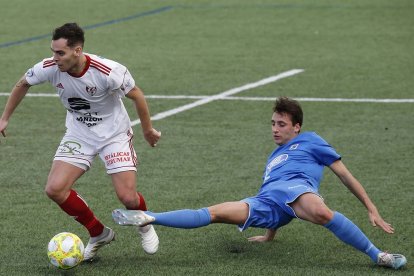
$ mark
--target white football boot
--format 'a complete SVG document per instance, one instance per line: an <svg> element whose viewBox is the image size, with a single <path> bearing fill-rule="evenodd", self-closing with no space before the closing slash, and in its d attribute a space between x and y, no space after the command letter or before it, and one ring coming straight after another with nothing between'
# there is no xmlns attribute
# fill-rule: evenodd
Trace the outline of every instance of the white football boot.
<svg viewBox="0 0 414 276"><path fill-rule="evenodd" d="M115 222L120 225L126 226L128 225L145 226L149 224L154 221L155 221L155 218L151 216L146 214L144 211L138 210L133 210L117 209L112 211L112 216Z"/></svg>
<svg viewBox="0 0 414 276"><path fill-rule="evenodd" d="M105 226L103 231L99 236L90 238L84 252L84 257L83 261L89 261L93 259L96 255L98 250L105 245L106 245L115 240L115 235L114 231L110 228L106 227Z"/></svg>
<svg viewBox="0 0 414 276"><path fill-rule="evenodd" d="M407 262L405 256L404 256L400 254L394 254L383 252L378 254L378 258L377 263L379 266L390 267L388 268L398 269L402 268L406 263Z"/></svg>
<svg viewBox="0 0 414 276"><path fill-rule="evenodd" d="M155 254L158 250L159 244L159 240L153 225L148 225L144 226L138 226L138 232L141 238L141 244L144 250L147 254Z"/></svg>
<svg viewBox="0 0 414 276"><path fill-rule="evenodd" d="M153 225L148 225L156 219L143 211L139 210L133 210L117 209L112 212L112 216L115 222L120 225L126 226L131 225L138 226L138 232L141 238L141 243L144 250L147 254L154 254L157 252L159 245L159 240L154 228Z"/></svg>

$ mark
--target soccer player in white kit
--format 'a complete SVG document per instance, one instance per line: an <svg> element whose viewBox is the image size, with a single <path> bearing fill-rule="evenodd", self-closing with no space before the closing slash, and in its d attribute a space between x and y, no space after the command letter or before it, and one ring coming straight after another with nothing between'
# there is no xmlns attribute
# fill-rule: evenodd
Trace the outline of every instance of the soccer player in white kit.
<svg viewBox="0 0 414 276"><path fill-rule="evenodd" d="M90 167L96 155L99 155L105 164L107 172L111 177L117 196L128 210L147 210L145 200L141 193L136 191L136 172L137 158L132 142L133 133L129 117L121 99L127 97L133 101L140 119L144 137L153 148L162 134L152 127L148 107L142 91L135 84L134 80L126 67L114 61L83 52L84 40L84 31L75 23L68 23L54 30L51 45L53 57L45 59L32 67L15 85L7 102L0 120L0 131L4 137L9 118L24 97L31 86L48 81L55 87L62 103L67 110L66 123L66 132L56 152L45 189L47 196L58 204L62 210L86 227L91 237L85 249L84 260L92 260L98 249L114 240L114 231L100 222L95 216L84 200L72 187L78 178L82 176ZM158 250L158 237L153 226L137 227L142 240L142 245L146 253L153 254Z"/></svg>

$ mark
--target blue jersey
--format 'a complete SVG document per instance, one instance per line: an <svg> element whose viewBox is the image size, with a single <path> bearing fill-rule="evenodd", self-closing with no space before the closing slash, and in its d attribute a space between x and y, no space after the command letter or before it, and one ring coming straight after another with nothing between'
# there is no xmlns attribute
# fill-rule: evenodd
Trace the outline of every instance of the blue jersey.
<svg viewBox="0 0 414 276"><path fill-rule="evenodd" d="M287 181L296 180L301 182L305 181L318 191L323 174L323 170L325 166L329 166L341 157L328 143L314 132L305 132L298 135L287 143L276 148L269 156L263 177L262 189L269 183L279 181Z"/></svg>

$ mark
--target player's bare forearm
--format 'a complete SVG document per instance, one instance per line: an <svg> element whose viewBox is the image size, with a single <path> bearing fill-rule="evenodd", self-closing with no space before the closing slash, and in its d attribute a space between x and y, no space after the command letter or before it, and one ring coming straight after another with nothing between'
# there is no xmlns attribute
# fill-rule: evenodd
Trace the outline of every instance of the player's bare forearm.
<svg viewBox="0 0 414 276"><path fill-rule="evenodd" d="M4 109L1 117L0 118L0 132L3 137L6 137L6 133L5 131L7 127L8 123L9 120L14 111L26 94L29 88L30 88L30 85L26 80L24 75L16 84L12 90L12 91L8 99Z"/></svg>
<svg viewBox="0 0 414 276"><path fill-rule="evenodd" d="M394 229L392 225L383 220L378 211L377 208L370 198L361 184L349 171L343 163L339 160L330 165L331 170L339 177L341 181L361 202L367 209L369 218L371 225L375 227L378 226L384 231L391 234L394 233Z"/></svg>
<svg viewBox="0 0 414 276"><path fill-rule="evenodd" d="M135 86L131 91L126 94L126 98L127 97L133 101L136 109L136 111L140 119L142 128L144 133L149 130L152 129L152 125L150 117L149 109L145 98L143 93L139 88Z"/></svg>
<svg viewBox="0 0 414 276"><path fill-rule="evenodd" d="M330 167L332 171L336 174L343 184L355 195L368 210L372 210L376 209L374 204L373 204L365 190L361 184L350 172L342 162L342 161L338 160L333 163Z"/></svg>
<svg viewBox="0 0 414 276"><path fill-rule="evenodd" d="M130 92L128 92L126 96L134 102L137 113L140 119L141 123L142 130L145 138L150 145L154 147L157 143L161 135L161 133L154 129L152 126L149 109L143 93L138 87L134 87Z"/></svg>
<svg viewBox="0 0 414 276"><path fill-rule="evenodd" d="M30 85L26 80L24 75L16 84L12 90L12 91L8 99L1 118L5 121L8 121L10 117L14 111L26 94L30 87Z"/></svg>

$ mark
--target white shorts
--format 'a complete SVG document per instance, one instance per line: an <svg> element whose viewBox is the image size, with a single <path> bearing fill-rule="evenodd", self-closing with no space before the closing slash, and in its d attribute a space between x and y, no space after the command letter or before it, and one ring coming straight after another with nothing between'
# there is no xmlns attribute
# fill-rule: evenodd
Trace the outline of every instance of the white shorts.
<svg viewBox="0 0 414 276"><path fill-rule="evenodd" d="M137 163L137 158L132 141L133 136L132 131L128 131L128 132L120 134L104 142L87 141L72 134L66 133L61 142L55 154L54 160L60 160L74 165L87 171L91 166L96 155L99 155L101 159L104 163L108 174L111 174L124 171L136 171Z"/></svg>

